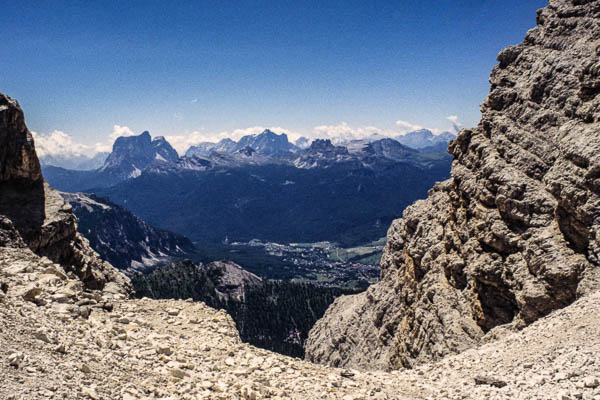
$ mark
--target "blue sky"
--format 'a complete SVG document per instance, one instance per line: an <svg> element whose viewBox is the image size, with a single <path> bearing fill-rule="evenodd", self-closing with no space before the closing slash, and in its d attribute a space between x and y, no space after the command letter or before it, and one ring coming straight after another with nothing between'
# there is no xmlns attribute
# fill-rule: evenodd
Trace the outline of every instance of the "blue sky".
<svg viewBox="0 0 600 400"><path fill-rule="evenodd" d="M29 128L43 136L59 130L75 144L109 143L111 135L137 133L148 129L152 134L172 137L179 150L191 142L253 132L262 127L276 127L293 135L332 135L347 131L359 135L374 129L387 133L399 133L412 125L445 130L452 125L446 118L455 115L464 126L475 126L479 119L479 106L489 90L488 77L498 52L505 46L521 42L527 30L535 26L535 11L548 3L538 0L286 1L100 1L4 2L0 22L4 40L0 41L0 91L18 99L24 109Z"/></svg>

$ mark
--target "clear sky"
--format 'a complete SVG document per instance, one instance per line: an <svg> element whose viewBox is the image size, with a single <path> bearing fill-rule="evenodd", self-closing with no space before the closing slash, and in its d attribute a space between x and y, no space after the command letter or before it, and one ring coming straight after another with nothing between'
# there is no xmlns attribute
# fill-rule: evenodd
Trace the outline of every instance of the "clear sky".
<svg viewBox="0 0 600 400"><path fill-rule="evenodd" d="M414 125L443 130L451 128L450 115L466 126L475 126L479 119L479 106L489 90L488 76L500 49L522 41L526 31L535 25L535 11L548 3L544 0L509 0L283 1L57 1L3 1L0 23L3 38L0 42L0 91L20 101L30 129L44 136L58 130L74 143L109 143L110 135L139 133L144 130L171 137L180 151L191 142L256 131L263 127L276 127L295 136L333 135L347 131L359 135L375 130L391 134L405 131Z"/></svg>

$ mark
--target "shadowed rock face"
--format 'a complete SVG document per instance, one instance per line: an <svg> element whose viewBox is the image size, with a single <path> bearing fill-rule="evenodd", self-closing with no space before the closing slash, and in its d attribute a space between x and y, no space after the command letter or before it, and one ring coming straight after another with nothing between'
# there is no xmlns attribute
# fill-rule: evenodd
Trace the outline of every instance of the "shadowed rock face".
<svg viewBox="0 0 600 400"><path fill-rule="evenodd" d="M393 369L410 366L464 350L478 343L487 332L503 323L518 329L557 309L568 305L579 296L599 287L600 173L600 64L600 1L555 0L537 13L537 27L528 32L523 43L504 49L498 56L499 63L490 74L491 90L482 107L482 119L476 129L462 131L448 149L454 157L450 179L436 185L426 200L417 202L392 224L382 262L381 282L362 294L338 299L311 331L306 348L307 359L316 362L369 369Z"/></svg>
<svg viewBox="0 0 600 400"><path fill-rule="evenodd" d="M174 260L188 258L194 253L195 248L191 241L185 237L171 232L158 229L148 224L125 208L117 205L104 198L98 197L92 194L76 193L60 193L62 198L70 204L78 220L78 230L89 242L91 247L104 259L120 270L134 269L141 271L162 264L170 263Z"/></svg>
<svg viewBox="0 0 600 400"><path fill-rule="evenodd" d="M69 206L56 191L52 190L43 179L32 137L25 124L22 110L16 101L0 93L0 247L21 247L25 244L38 255L47 257L53 261L61 264L74 273L91 289L102 289L107 282L115 281L125 293L130 290L129 281L109 264L103 262L89 246L87 241L77 233L76 219Z"/></svg>
<svg viewBox="0 0 600 400"><path fill-rule="evenodd" d="M0 130L0 142L2 145L0 148L0 182L23 180L34 182L41 181L42 177L40 166L36 155L32 137L25 124L23 114L17 102L7 96L0 95L0 125L3 129Z"/></svg>

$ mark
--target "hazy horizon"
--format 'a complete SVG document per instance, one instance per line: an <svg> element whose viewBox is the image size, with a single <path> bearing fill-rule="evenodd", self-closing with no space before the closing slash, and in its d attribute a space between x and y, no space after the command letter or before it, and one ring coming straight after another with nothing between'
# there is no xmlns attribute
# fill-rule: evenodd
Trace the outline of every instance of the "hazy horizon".
<svg viewBox="0 0 600 400"><path fill-rule="evenodd" d="M391 137L425 127L437 133L457 127L472 127L480 120L479 105L489 90L488 75L498 52L508 44L520 42L526 31L535 25L535 10L546 5L547 1L464 1L453 2L361 1L288 3L248 0L234 5L205 2L179 3L175 7L156 1L104 2L100 4L65 2L34 4L8 3L0 20L12 38L0 44L4 62L1 91L18 100L26 113L29 128L36 133L37 143L55 143L47 151L71 151L90 155L97 151L109 151L115 138L148 131L154 136L164 136L180 153L193 144L258 133L267 128L295 139L300 136L332 138L342 136L360 138L376 133Z"/></svg>

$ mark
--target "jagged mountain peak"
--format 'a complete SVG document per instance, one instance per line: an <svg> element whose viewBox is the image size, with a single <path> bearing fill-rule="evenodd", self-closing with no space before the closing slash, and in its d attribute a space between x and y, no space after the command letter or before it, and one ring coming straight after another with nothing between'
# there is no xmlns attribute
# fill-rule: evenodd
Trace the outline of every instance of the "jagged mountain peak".
<svg viewBox="0 0 600 400"><path fill-rule="evenodd" d="M416 150L404 145L393 139L387 138L377 140L368 144L367 149L378 156L399 161L405 161L411 157L417 156L419 152Z"/></svg>
<svg viewBox="0 0 600 400"><path fill-rule="evenodd" d="M116 139L111 153L106 160L100 171L110 176L112 181L118 182L120 180L138 177L146 168L155 163L175 163L179 158L178 154L163 136L152 139L148 131L144 131L140 135L132 136L120 137Z"/></svg>
<svg viewBox="0 0 600 400"><path fill-rule="evenodd" d="M430 130L424 128L394 137L394 139L402 144L415 149L419 149L419 150L434 146L438 150L445 146L452 140L456 138L456 135L448 131L446 131L436 135Z"/></svg>
<svg viewBox="0 0 600 400"><path fill-rule="evenodd" d="M330 139L315 139L311 144L309 148L309 151L317 152L322 151L326 151L333 150L337 148L339 149L343 149L345 147L341 146L335 146ZM340 150L338 151L342 151L344 150Z"/></svg>
<svg viewBox="0 0 600 400"><path fill-rule="evenodd" d="M330 139L317 139L312 142L310 147L297 157L293 164L298 168L303 168L307 169L316 168L326 168L337 163L351 161L353 158L346 147L333 145Z"/></svg>
<svg viewBox="0 0 600 400"><path fill-rule="evenodd" d="M254 135L247 135L241 138L237 144L237 149L244 148L248 146L251 147L260 154L266 156L280 156L290 154L297 150L293 144L289 142L287 135L285 133L277 134L266 128L262 133Z"/></svg>
<svg viewBox="0 0 600 400"><path fill-rule="evenodd" d="M273 136L280 136L269 129L265 129L265 130L258 135L258 136L262 135ZM283 133L280 135L285 135L287 138L287 135Z"/></svg>

